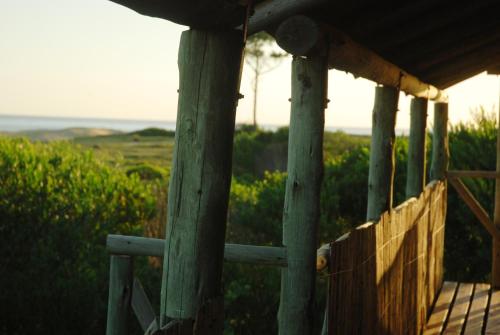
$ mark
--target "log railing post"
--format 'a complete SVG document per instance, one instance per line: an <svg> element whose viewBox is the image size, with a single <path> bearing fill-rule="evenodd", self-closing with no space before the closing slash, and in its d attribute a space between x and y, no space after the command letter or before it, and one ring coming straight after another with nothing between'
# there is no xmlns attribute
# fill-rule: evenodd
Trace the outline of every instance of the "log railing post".
<svg viewBox="0 0 500 335"><path fill-rule="evenodd" d="M432 159L430 173L430 180L445 180L448 167L449 150L448 149L448 134L447 130L448 118L448 103L435 103L434 108L434 122L432 138Z"/></svg>
<svg viewBox="0 0 500 335"><path fill-rule="evenodd" d="M110 271L109 286L108 309L106 332L106 335L124 335L128 334L128 319L131 314L131 302L133 283L132 257L120 255L112 255L110 258Z"/></svg>
<svg viewBox="0 0 500 335"><path fill-rule="evenodd" d="M407 174L406 191L406 198L418 197L423 190L425 183L425 165L426 157L425 153L426 145L426 124L428 100L424 98L413 98L411 102L410 117L410 128L408 152Z"/></svg>
<svg viewBox="0 0 500 335"><path fill-rule="evenodd" d="M164 326L169 322L179 325L189 333L204 334L223 334L223 297L221 284L227 211L231 178L231 167L236 105L238 96L243 45L242 31L204 31L193 29L182 33L178 57L180 80L178 109L172 174L170 179L167 226L161 296L160 326Z"/></svg>
<svg viewBox="0 0 500 335"><path fill-rule="evenodd" d="M326 103L327 77L328 70L326 57L320 56L311 56L306 59L295 57L292 63L292 96L288 151L288 170L283 219L283 244L287 249L288 267L282 269L281 292L281 299L278 317L280 334L293 335L305 335L312 334L314 322L314 307L317 237L319 218L320 192L323 170L323 148L324 112Z"/></svg>
<svg viewBox="0 0 500 335"><path fill-rule="evenodd" d="M370 158L368 188L367 221L378 221L381 214L386 211L392 208L393 196L393 185L395 162L394 154L395 144L395 127L399 96L399 89L387 86L376 86L374 107L373 111L371 145L370 150Z"/></svg>

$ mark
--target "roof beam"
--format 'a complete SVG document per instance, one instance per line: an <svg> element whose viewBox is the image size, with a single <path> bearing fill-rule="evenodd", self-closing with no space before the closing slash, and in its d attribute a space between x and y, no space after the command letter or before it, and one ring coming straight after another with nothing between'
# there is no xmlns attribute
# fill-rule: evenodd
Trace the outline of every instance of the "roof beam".
<svg viewBox="0 0 500 335"><path fill-rule="evenodd" d="M499 26L494 20L485 20L484 23L476 24L456 24L447 28L446 30L439 31L397 49L398 54L402 55L398 59L401 65L407 64L411 64L411 68L415 71L419 71L445 60L461 55L488 44L500 38L500 30L496 28ZM443 38L433 38L437 35Z"/></svg>
<svg viewBox="0 0 500 335"><path fill-rule="evenodd" d="M386 86L397 87L402 91L413 96L425 98L439 102L446 102L448 97L446 93L431 85L423 82L417 78L384 59L372 51L355 42L348 36L332 27L320 24L305 16L299 15L287 19L276 28L275 37L277 42L285 51L301 56L327 49L329 67L349 72L356 76L365 78Z"/></svg>
<svg viewBox="0 0 500 335"><path fill-rule="evenodd" d="M129 8L141 14L164 19L183 25L199 29L219 29L235 27L242 24L244 20L246 11L244 6L240 2L231 0L184 0L180 1L162 0L109 0Z"/></svg>
<svg viewBox="0 0 500 335"><path fill-rule="evenodd" d="M461 22L464 18L471 17L475 15L483 16L485 8L492 8L498 4L498 0L476 0L465 3L460 6L455 5L455 2L448 4L441 2L437 2L445 6L440 11L438 9L431 11L421 18L422 24L414 25L418 18L409 19L408 17L402 17L399 25L390 27L376 34L370 34L373 38L368 44L373 45L377 45L379 51L389 50L401 45L411 40L417 39L423 35L430 34L448 25Z"/></svg>
<svg viewBox="0 0 500 335"><path fill-rule="evenodd" d="M311 9L328 3L328 0L267 0L257 5L254 10L254 14L249 19L248 33L250 35L277 25L289 17L300 13L301 14Z"/></svg>
<svg viewBox="0 0 500 335"><path fill-rule="evenodd" d="M420 73L421 77L431 82L435 83L440 87L448 87L475 74L485 71L492 66L494 66L500 62L500 39L498 39L485 46L483 46L465 54L456 57L452 59L447 59L426 69Z"/></svg>

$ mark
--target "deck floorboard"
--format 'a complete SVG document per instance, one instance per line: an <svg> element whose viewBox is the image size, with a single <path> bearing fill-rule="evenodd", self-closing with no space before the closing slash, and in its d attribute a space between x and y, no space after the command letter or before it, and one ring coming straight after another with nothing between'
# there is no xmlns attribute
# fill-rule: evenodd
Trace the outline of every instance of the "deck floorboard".
<svg viewBox="0 0 500 335"><path fill-rule="evenodd" d="M477 335L500 335L500 290L492 290L489 284L477 284L467 283L445 282L437 299L423 332L424 335L452 334Z"/></svg>

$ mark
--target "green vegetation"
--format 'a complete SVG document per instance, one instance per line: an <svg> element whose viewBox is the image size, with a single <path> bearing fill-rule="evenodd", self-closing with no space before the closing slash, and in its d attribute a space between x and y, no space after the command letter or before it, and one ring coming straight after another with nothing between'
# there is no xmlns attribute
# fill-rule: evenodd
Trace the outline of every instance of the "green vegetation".
<svg viewBox="0 0 500 335"><path fill-rule="evenodd" d="M0 137L0 250L4 260L0 263L1 311L0 334L68 334L103 333L105 324L109 258L105 250L105 236L110 233L164 237L168 181L174 137L172 133L149 129L137 133L75 139L76 143L60 142L44 144ZM234 176L231 188L227 235L227 242L263 245L280 245L282 212L286 179L287 127L274 132L241 126L236 132L233 161ZM325 165L321 199L320 243L330 241L363 222L365 218L370 137L349 135L337 132L325 134ZM276 317L279 300L279 269L226 263L224 270L226 334L268 334L276 331ZM491 238L450 187L446 237L445 265L447 280L487 281L491 262ZM452 127L450 134L451 169L472 169L495 170L496 119L483 111L475 114L475 120ZM160 260L137 257L135 270L158 311L161 264ZM405 200L407 140L403 137L396 141L395 206ZM471 190L491 214L493 205L494 182L482 179L465 180ZM324 301L324 278L318 278L318 315L322 315Z"/></svg>
<svg viewBox="0 0 500 335"><path fill-rule="evenodd" d="M0 251L2 258L0 265L0 301L1 311L0 334L94 334L103 333L106 317L109 256L105 249L105 238L111 232L136 235L141 234L143 224L154 216L155 201L150 187L141 182L137 175L129 176L97 160L90 151L83 151L67 143L32 143L26 140L2 138L0 144ZM148 272L148 277L154 278L154 271L147 266L145 260L137 263L138 272Z"/></svg>

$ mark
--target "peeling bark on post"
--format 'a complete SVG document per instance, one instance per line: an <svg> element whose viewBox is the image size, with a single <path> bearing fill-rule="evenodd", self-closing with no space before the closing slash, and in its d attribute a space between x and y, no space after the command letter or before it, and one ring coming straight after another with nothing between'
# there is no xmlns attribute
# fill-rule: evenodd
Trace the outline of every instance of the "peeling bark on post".
<svg viewBox="0 0 500 335"><path fill-rule="evenodd" d="M432 140L432 158L430 174L431 180L445 180L448 167L449 150L448 149L448 134L447 130L448 116L448 103L435 103L434 108L434 122Z"/></svg>
<svg viewBox="0 0 500 335"><path fill-rule="evenodd" d="M243 42L241 31L217 32L190 30L182 33L178 57L180 81L178 109L173 166L169 189L168 217L165 247L161 299L161 325L165 326L169 320L181 320L183 324L192 324L197 334L222 334L223 324L221 280L228 201L231 178L231 167L236 105L239 87Z"/></svg>
<svg viewBox="0 0 500 335"><path fill-rule="evenodd" d="M428 100L424 98L413 98L411 102L411 115L409 141L408 154L406 193L406 198L418 197L423 190L425 183L425 165L426 157L425 153L426 145L426 125Z"/></svg>
<svg viewBox="0 0 500 335"><path fill-rule="evenodd" d="M369 170L368 191L367 221L378 221L381 214L386 211L392 208L393 196L393 186L395 162L394 154L395 142L395 129L396 117L398 106L399 90L395 88L386 86L376 86L375 100L373 112Z"/></svg>
<svg viewBox="0 0 500 335"><path fill-rule="evenodd" d="M132 259L130 256L112 255L110 259L109 298L108 299L108 313L107 318L106 335L124 335L128 334L128 319L131 314L131 302L133 283L133 276Z"/></svg>
<svg viewBox="0 0 500 335"><path fill-rule="evenodd" d="M288 152L288 175L286 189L283 219L283 244L287 247L288 267L282 269L281 292L281 302L278 316L279 322L279 333L289 335L307 335L312 333L314 321L313 309L314 305L315 284L317 235L319 218L320 192L323 170L323 154L324 110L326 105L327 77L328 70L326 57L317 56L306 59L295 57L292 64L292 97Z"/></svg>

